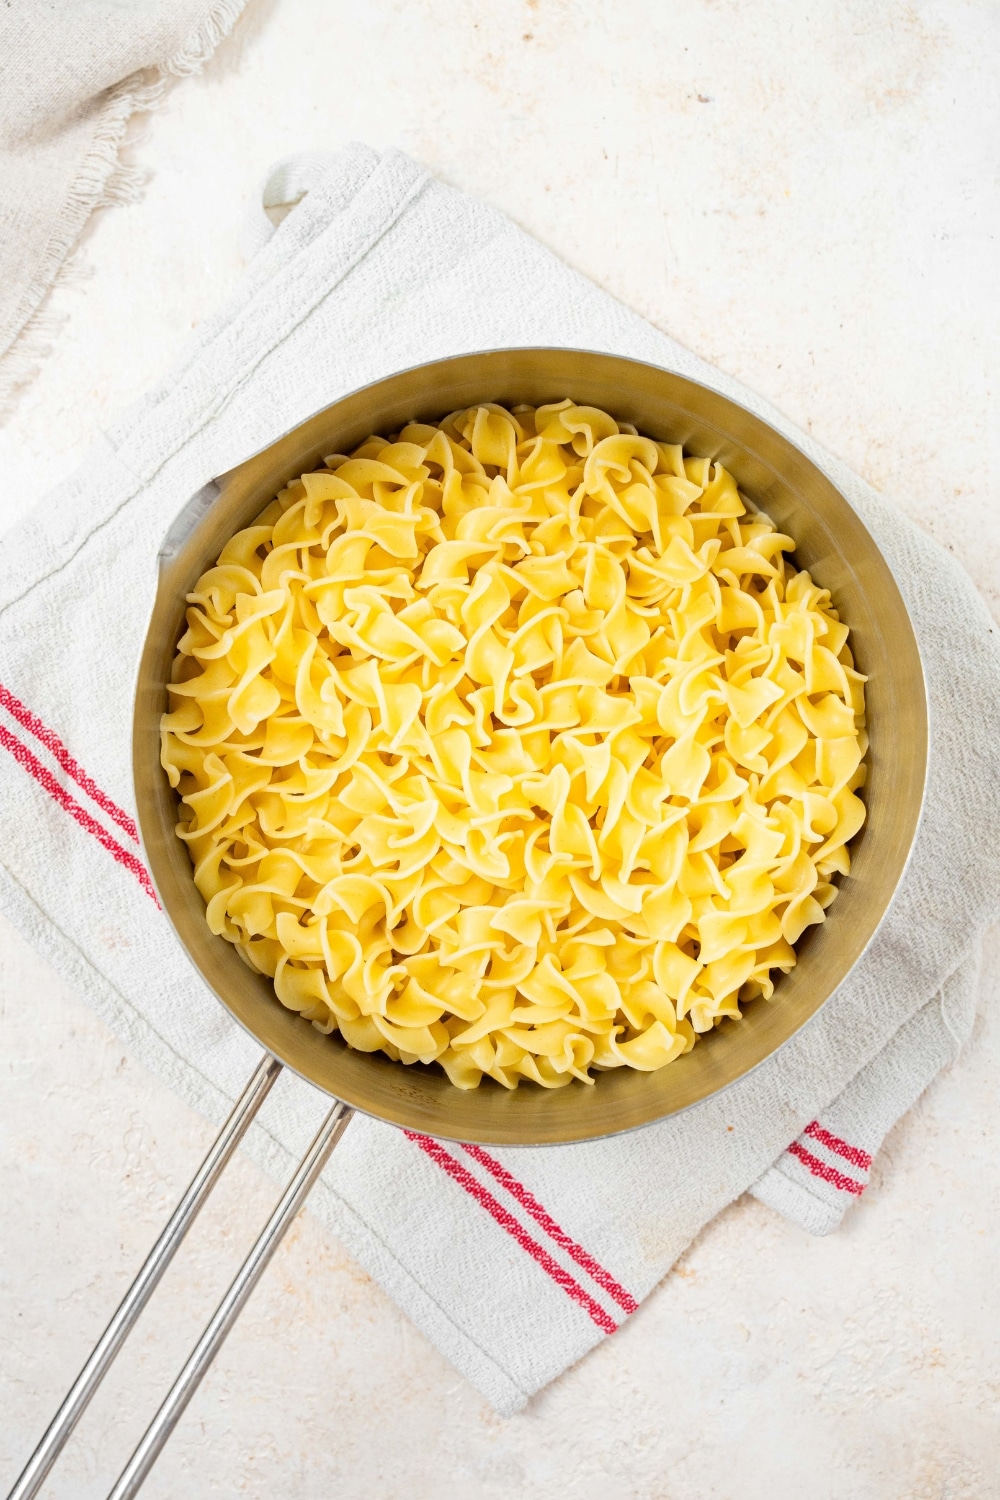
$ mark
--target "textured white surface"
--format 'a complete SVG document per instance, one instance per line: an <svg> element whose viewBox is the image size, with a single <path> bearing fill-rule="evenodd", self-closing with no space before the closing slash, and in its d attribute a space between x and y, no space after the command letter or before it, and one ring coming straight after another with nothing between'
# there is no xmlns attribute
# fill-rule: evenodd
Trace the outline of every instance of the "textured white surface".
<svg viewBox="0 0 1000 1500"><path fill-rule="evenodd" d="M71 318L56 352L0 441L0 519L5 525L81 457L89 435L158 374L239 274L241 221L267 162L304 145L330 146L353 134L402 145L454 182L495 202L576 265L689 345L764 392L956 550L996 610L998 598L996 226L995 162L1000 15L991 4L848 6L810 17L790 3L575 6L555 2L326 6L315 0L255 1L204 77L175 91L134 152L154 173L144 204L103 215L88 239L94 277L62 298ZM522 1415L502 1424L308 1218L298 1224L146 1488L149 1495L563 1496L688 1500L757 1495L972 1500L1000 1494L1000 1310L991 1296L1000 1190L993 1081L1000 1031L988 1008L968 1054L888 1141L868 1193L837 1237L811 1242L754 1203L739 1204L714 1224L639 1315ZM14 935L3 933L2 1276L0 1483L14 1472L203 1150L211 1130L141 1069ZM97 1497L105 1492L274 1195L253 1167L239 1162L50 1483L52 1496ZM995 943L983 993L993 996L1000 959Z"/></svg>

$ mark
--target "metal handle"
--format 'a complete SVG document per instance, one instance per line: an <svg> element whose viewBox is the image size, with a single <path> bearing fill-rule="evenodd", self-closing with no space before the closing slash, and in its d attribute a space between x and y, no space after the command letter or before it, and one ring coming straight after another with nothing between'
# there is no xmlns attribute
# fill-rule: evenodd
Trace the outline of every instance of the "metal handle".
<svg viewBox="0 0 1000 1500"><path fill-rule="evenodd" d="M171 1261L241 1139L258 1112L283 1066L275 1057L265 1054L160 1236L8 1496L8 1500L29 1500L35 1496Z"/></svg>
<svg viewBox="0 0 1000 1500"><path fill-rule="evenodd" d="M338 1102L330 1111L259 1238L223 1298L209 1324L111 1492L107 1500L133 1500L207 1370L334 1149L354 1112L350 1107Z"/></svg>

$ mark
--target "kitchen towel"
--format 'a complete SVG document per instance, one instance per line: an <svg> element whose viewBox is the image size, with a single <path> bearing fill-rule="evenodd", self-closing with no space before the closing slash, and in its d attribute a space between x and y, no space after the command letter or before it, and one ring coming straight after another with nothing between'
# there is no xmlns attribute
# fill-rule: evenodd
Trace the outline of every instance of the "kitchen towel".
<svg viewBox="0 0 1000 1500"><path fill-rule="evenodd" d="M59 322L44 305L94 209L134 198L142 186L142 173L119 164L119 150L133 113L155 107L170 77L197 72L237 19L243 0L78 0L55 6L50 0L10 0L0 11L0 410L32 375Z"/></svg>
<svg viewBox="0 0 1000 1500"><path fill-rule="evenodd" d="M497 212L441 184L406 156L353 146L336 156L286 163L267 182L261 244L232 303L202 329L171 375L102 437L87 463L6 537L0 567L0 816L4 833L0 893L4 909L146 1063L204 1113L220 1120L252 1070L260 1051L197 979L157 906L136 839L129 780L131 682L154 586L156 552L171 520L195 490L345 391L424 360L469 350L526 344L590 347L650 361L705 383L754 410L797 443L848 497L880 544L907 599L924 657L932 708L928 799L913 857L878 936L836 994L779 1053L729 1090L678 1117L623 1137L563 1148L490 1150L438 1142L357 1117L309 1203L415 1322L502 1413L511 1413L633 1313L701 1227L745 1189L813 1232L828 1232L861 1192L882 1137L959 1047L972 1026L981 935L1000 905L1000 651L989 613L955 561L765 402L701 361L569 269ZM280 1078L249 1144L268 1169L285 1175L326 1109L326 1099L293 1076Z"/></svg>

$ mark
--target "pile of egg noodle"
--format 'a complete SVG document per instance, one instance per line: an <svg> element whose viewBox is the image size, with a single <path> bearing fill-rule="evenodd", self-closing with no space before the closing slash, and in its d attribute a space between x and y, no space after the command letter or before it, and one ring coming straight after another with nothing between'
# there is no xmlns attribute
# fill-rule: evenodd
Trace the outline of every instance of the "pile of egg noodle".
<svg viewBox="0 0 1000 1500"><path fill-rule="evenodd" d="M162 763L183 804L177 835L187 843L211 928L273 982L280 1002L355 1048L442 1066L458 1088L475 1088L484 1074L513 1089L523 1077L550 1088L592 1079L591 1068L661 1069L747 1000L772 996L774 971L789 971L802 930L823 920L863 818L864 691L830 595L784 561L794 542L745 504L726 469L639 434L600 410L564 402L535 409L484 405L368 442L292 483L224 551L191 592L163 727Z"/></svg>

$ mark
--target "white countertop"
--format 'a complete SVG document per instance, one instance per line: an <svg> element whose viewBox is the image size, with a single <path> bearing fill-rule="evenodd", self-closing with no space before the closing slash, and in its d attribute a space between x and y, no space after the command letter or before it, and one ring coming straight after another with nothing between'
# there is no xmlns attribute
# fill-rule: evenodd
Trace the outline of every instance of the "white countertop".
<svg viewBox="0 0 1000 1500"><path fill-rule="evenodd" d="M266 166L277 157L354 138L405 148L453 183L492 201L573 264L692 348L767 395L956 552L997 614L1000 603L1000 303L997 286L1000 11L991 0L848 1L835 8L733 0L374 0L366 6L317 0L256 0L201 78L179 82L157 114L135 129L129 157L152 172L143 202L97 214L85 240L92 274L58 295L68 321L53 353L0 438L0 528L81 462L92 434L156 379L240 276L244 218ZM866 1194L834 1237L812 1240L749 1198L721 1214L626 1327L513 1419L501 1421L307 1214L297 1222L146 1486L144 1495L440 1500L975 1500L1000 1496L1000 1303L995 1295L1000 1185L998 1106L1000 941L993 934L984 971L983 1012L966 1053L887 1139ZM13 1478L213 1136L213 1130L150 1074L9 927L0 926L0 1487ZM81 1500L104 1496L276 1197L274 1185L238 1159L53 1474L45 1495Z"/></svg>

